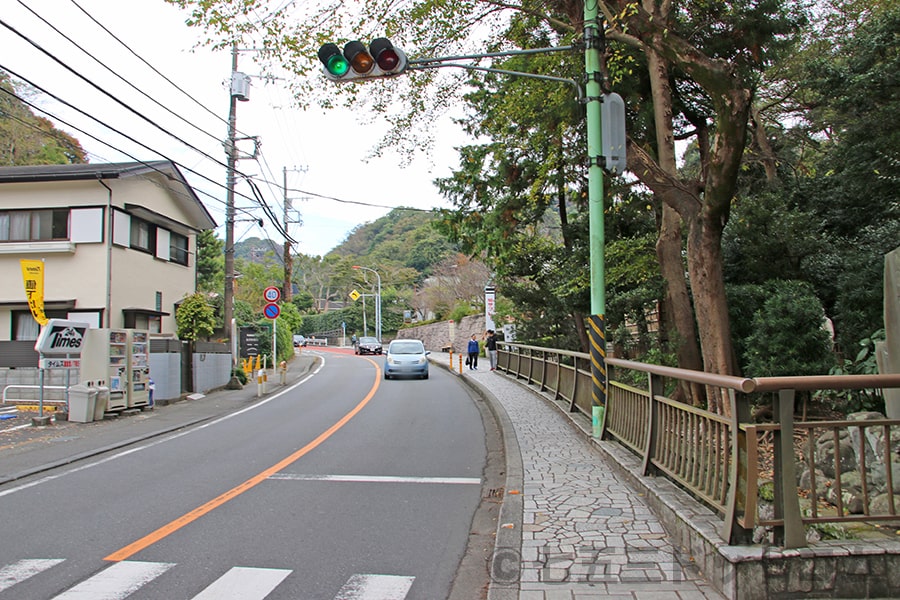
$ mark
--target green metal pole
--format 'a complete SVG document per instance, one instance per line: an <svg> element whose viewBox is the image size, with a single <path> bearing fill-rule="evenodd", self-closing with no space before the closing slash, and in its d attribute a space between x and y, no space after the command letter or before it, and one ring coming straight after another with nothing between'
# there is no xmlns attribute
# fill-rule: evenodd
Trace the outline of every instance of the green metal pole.
<svg viewBox="0 0 900 600"><path fill-rule="evenodd" d="M589 221L591 304L591 315L588 320L592 377L592 414L593 436L601 437L606 405L606 371L604 247L605 243L604 220L601 109L602 95L600 66L603 35L599 18L598 2L587 0L584 4L585 26L586 109L589 201Z"/></svg>

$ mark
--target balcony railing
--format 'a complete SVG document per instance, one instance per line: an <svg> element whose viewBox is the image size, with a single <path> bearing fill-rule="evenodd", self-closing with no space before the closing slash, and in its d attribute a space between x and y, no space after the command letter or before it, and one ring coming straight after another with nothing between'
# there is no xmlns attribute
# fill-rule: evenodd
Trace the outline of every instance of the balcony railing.
<svg viewBox="0 0 900 600"><path fill-rule="evenodd" d="M749 542L756 527L772 528L774 541L790 548L806 545L805 525L862 521L897 521L900 499L900 420L794 421L796 391L900 388L900 375L740 378L608 358L607 404L601 437L617 441L643 459L642 474L660 474L669 478L724 517L722 536L731 543ZM592 413L590 354L501 342L498 346L498 369L536 386L541 391L590 418ZM712 393L723 393L728 399L727 417L668 398L663 391L679 382L704 385ZM775 423L759 424L751 420L749 393L773 393ZM646 378L646 387L640 388L620 382L616 374L632 371L630 379Z"/></svg>

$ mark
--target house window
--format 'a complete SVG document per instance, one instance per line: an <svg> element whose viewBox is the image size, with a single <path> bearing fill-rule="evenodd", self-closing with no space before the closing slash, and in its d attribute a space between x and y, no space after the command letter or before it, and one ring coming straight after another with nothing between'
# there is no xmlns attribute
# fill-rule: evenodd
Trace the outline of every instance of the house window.
<svg viewBox="0 0 900 600"><path fill-rule="evenodd" d="M26 210L0 211L0 241L20 242L25 241L41 241L64 240L69 239L69 209L46 209L44 210Z"/></svg>
<svg viewBox="0 0 900 600"><path fill-rule="evenodd" d="M148 222L133 216L131 218L131 229L130 246L135 249L153 254L155 254L156 246L156 226Z"/></svg>
<svg viewBox="0 0 900 600"><path fill-rule="evenodd" d="M12 310L12 339L19 341L28 341L37 340L40 331L40 327L31 314L30 310ZM45 316L48 318L67 318L67 312L56 310L45 310Z"/></svg>
<svg viewBox="0 0 900 600"><path fill-rule="evenodd" d="M175 232L170 232L170 261L187 266L188 264L188 238Z"/></svg>

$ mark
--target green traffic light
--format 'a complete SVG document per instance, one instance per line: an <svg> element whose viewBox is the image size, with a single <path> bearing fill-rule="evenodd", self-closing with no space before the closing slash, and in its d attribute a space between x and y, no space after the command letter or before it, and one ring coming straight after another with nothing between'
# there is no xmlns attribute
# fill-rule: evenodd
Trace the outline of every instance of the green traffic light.
<svg viewBox="0 0 900 600"><path fill-rule="evenodd" d="M327 65L327 68L329 72L337 76L341 76L347 73L349 66L348 61L341 55L337 55L330 58Z"/></svg>
<svg viewBox="0 0 900 600"><path fill-rule="evenodd" d="M325 67L326 71L331 75L336 77L340 77L346 74L350 67L349 63L336 44L329 43L322 46L318 52L318 57Z"/></svg>

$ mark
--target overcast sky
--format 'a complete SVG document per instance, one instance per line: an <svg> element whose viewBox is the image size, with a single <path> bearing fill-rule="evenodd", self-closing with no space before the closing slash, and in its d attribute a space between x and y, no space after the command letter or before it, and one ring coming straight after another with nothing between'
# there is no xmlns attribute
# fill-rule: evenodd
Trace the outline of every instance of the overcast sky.
<svg viewBox="0 0 900 600"><path fill-rule="evenodd" d="M0 65L105 123L107 127L49 97L34 98L56 124L79 139L93 163L169 159L177 162L218 224L217 234L224 239L225 189L225 154L222 142L227 136L231 58L230 51L213 51L195 46L202 33L185 25L186 14L161 0L3 0ZM431 159L423 158L400 170L398 154L365 163L367 154L385 131L338 109L326 112L314 107L306 112L294 108L285 81L266 82L257 77L251 57L241 52L238 70L251 75L250 101L237 103L238 137L260 136L262 153L257 160L240 160L238 170L271 183L259 187L280 222L283 217L283 178L287 168L287 187L347 201L341 202L287 192L303 223L291 225L290 234L299 241L296 252L321 256L339 244L353 227L385 215L388 209L360 205L411 206L425 209L445 205L431 183L434 178L447 175L456 164L455 147L465 138L447 119L446 133ZM283 240L263 212L249 197L253 194L246 183L237 184L235 241L252 237L270 237L280 244ZM129 140L111 129L118 129L149 148ZM239 142L241 150L251 151L253 142ZM253 221L258 218L266 220L265 233ZM52 56L48 56L21 36L25 36ZM102 65L76 47L80 46L99 60ZM69 68L97 86L84 81Z"/></svg>

